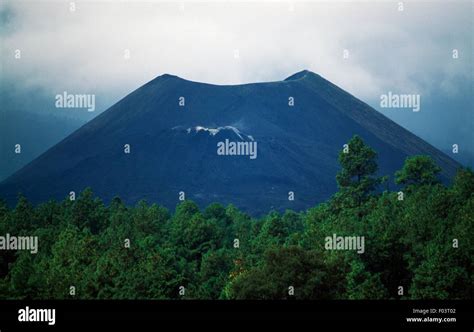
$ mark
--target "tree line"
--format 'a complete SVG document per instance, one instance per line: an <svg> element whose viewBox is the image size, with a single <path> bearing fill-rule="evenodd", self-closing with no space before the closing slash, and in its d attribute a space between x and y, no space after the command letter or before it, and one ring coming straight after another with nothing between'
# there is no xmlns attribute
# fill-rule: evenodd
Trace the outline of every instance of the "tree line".
<svg viewBox="0 0 474 332"><path fill-rule="evenodd" d="M449 186L438 180L440 169L428 156L411 156L394 176L398 187L395 191L381 190L387 177L377 177L376 152L355 135L338 157L342 168L336 177L339 189L329 200L302 212L288 210L283 213L272 211L260 218L252 218L232 205L211 204L202 210L190 199L178 204L173 214L159 205L140 201L134 206L126 206L118 196L106 205L87 188L74 200L50 201L34 207L21 194L14 209L0 201L0 234L38 236L39 252L33 255L28 251L0 251L0 298L5 299L333 299L472 299L474 274L474 174L471 169L460 168ZM334 234L345 236L359 235L365 237L365 251L362 255L350 250L326 250L325 238Z"/></svg>

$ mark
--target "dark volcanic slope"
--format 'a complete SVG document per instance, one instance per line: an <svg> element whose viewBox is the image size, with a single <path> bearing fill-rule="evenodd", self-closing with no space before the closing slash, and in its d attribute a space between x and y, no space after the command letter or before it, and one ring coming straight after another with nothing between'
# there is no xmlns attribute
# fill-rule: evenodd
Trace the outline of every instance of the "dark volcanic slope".
<svg viewBox="0 0 474 332"><path fill-rule="evenodd" d="M35 203L53 198L62 199L72 190L78 192L88 186L107 202L117 194L130 204L143 198L173 208L178 201L178 191L185 191L187 199L193 199L202 206L212 202L231 203L253 214L267 212L270 208L283 209L305 209L329 197L336 189L335 176L339 168L336 156L342 147L354 134L358 134L379 153L380 174L392 174L401 167L407 155L430 154L442 168L445 178L453 176L458 164L435 148L396 124L362 102L316 74L304 70L280 82L261 83L230 86L219 86L188 81L175 76L163 75L142 86L9 178L0 184L0 196L13 203L19 190ZM226 140L234 141L256 141L258 145L258 157L253 161L247 156L217 156L217 142ZM124 154L124 144L131 144L131 154ZM288 191L295 192L295 201L288 201ZM290 95L296 100L293 107L287 106ZM179 107L179 97L185 97L185 107Z"/></svg>

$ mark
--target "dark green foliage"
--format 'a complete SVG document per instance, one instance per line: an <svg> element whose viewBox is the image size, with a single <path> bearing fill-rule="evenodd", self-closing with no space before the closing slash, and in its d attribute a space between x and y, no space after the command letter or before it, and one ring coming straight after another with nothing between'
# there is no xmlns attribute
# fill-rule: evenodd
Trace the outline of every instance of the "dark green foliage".
<svg viewBox="0 0 474 332"><path fill-rule="evenodd" d="M292 246L290 247L283 247L267 251L262 265L242 272L232 280L229 294L231 298L242 299L288 299L294 297L297 299L320 299L331 298L330 280L329 271L324 268L323 259L317 252L311 251L307 251L299 247ZM294 294L290 295L290 287L294 287Z"/></svg>
<svg viewBox="0 0 474 332"><path fill-rule="evenodd" d="M402 184L406 186L419 185L432 185L440 182L438 181L437 175L441 170L434 162L430 157L426 156L415 156L407 158L403 167L402 170L396 172L396 184Z"/></svg>
<svg viewBox="0 0 474 332"><path fill-rule="evenodd" d="M337 178L340 190L332 199L304 212L287 211L282 214L274 210L258 219L252 219L232 205L211 204L202 212L193 201L184 201L177 206L173 215L160 206L140 201L134 206L125 206L117 196L107 207L88 188L74 201L50 202L34 207L20 194L16 208L10 209L0 200L0 234L39 236L39 250L36 255L26 251L0 251L0 298L65 299L69 298L94 299L353 299L474 299L474 173L469 169L460 169L451 186L447 187L437 181L438 168L427 156L410 157L397 175L397 182L405 187L402 200L397 192L386 191L379 193L375 190L380 181L376 176L375 152L356 136L349 142L349 153L340 153L342 169ZM348 250L326 250L324 240L334 234L341 236L364 236L365 252L361 254ZM180 285L186 288L184 297L179 294ZM405 293L398 294L401 285Z"/></svg>
<svg viewBox="0 0 474 332"><path fill-rule="evenodd" d="M373 149L366 145L360 137L356 135L347 143L347 148L340 152L339 157L339 161L343 169L337 174L336 179L340 189L340 194L349 202L350 206L359 206L376 187L382 180L374 176L378 168L376 161L376 153Z"/></svg>

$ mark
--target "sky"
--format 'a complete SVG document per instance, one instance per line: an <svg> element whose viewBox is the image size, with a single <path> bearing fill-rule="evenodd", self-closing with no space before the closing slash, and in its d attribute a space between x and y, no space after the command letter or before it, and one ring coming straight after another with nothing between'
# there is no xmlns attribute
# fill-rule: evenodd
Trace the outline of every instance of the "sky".
<svg viewBox="0 0 474 332"><path fill-rule="evenodd" d="M305 69L315 72L364 101L395 121L444 151L450 151L452 144L458 144L463 154L460 158L472 166L474 153L473 74L473 1L403 1L403 9L398 1L246 1L119 1L74 1L74 9L69 1L0 1L0 29L1 49L0 86L3 108L8 110L27 109L32 112L57 113L90 119L132 91L159 75L170 73L190 80L218 84L235 84L282 80L296 72ZM96 94L97 107L96 113L54 108L54 95L64 92ZM420 94L421 110L417 113L407 109L384 109L380 107L380 96L390 91L399 94ZM21 50L21 59L15 58L16 50ZM453 49L458 51L458 58L453 58Z"/></svg>

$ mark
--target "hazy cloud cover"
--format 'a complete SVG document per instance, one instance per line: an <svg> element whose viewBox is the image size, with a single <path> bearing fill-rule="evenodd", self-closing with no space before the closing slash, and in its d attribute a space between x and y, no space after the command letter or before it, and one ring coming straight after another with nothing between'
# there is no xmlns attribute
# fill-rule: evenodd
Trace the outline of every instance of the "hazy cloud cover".
<svg viewBox="0 0 474 332"><path fill-rule="evenodd" d="M164 73L171 73L187 79L218 84L232 84L281 80L302 69L314 71L375 107L385 114L444 150L457 140L472 152L473 106L472 100L473 6L472 1L434 2L403 1L404 11L399 11L399 1L382 2L368 1L359 2L239 1L202 2L126 1L116 2L94 1L75 1L76 11L70 11L70 1L0 1L1 33L1 90L8 98L8 105L25 102L21 97L24 92L33 91L47 102L54 100L54 95L65 90L78 93L96 93L100 111L153 78ZM421 94L422 110L419 114L402 110L385 111L377 107L380 95L387 92ZM452 59L452 49L459 49L459 59ZM21 49L21 59L14 59L15 49ZM349 50L349 59L342 58L344 49ZM125 50L130 50L130 59L124 58ZM235 58L236 49L240 57Z"/></svg>

